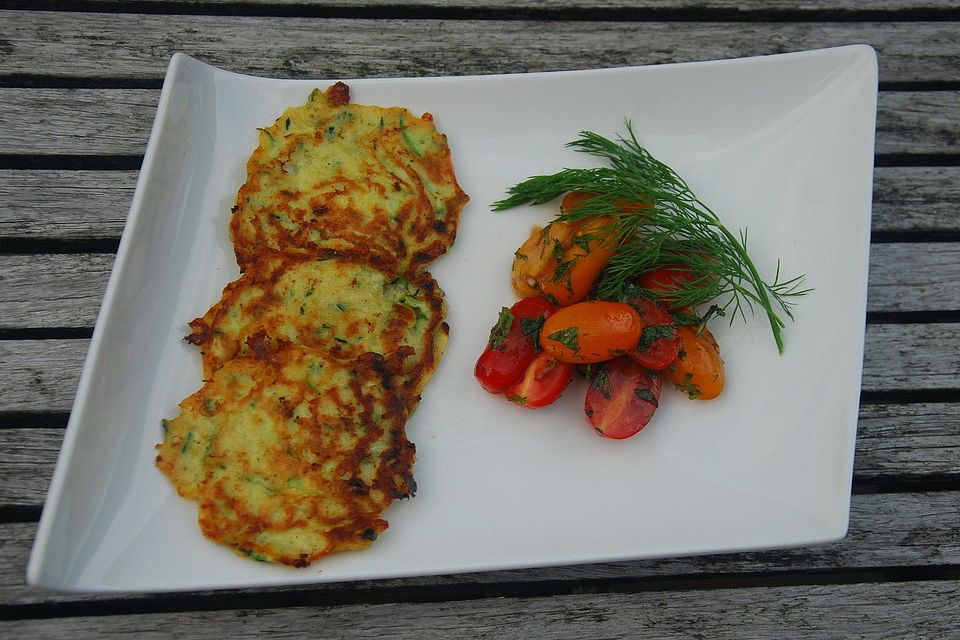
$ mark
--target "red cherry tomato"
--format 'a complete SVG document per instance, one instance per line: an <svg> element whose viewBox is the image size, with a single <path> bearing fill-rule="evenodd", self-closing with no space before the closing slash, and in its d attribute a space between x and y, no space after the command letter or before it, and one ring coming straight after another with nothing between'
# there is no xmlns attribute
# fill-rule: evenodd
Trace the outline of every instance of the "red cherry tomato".
<svg viewBox="0 0 960 640"><path fill-rule="evenodd" d="M654 371L665 369L675 361L680 351L681 345L680 339L677 334L676 322L665 309L652 300L643 296L639 296L628 302L637 309L642 321L643 327L638 345L634 350L629 351L626 355L646 368Z"/></svg>
<svg viewBox="0 0 960 640"><path fill-rule="evenodd" d="M642 275L638 280L639 285L655 294L659 301L671 309L675 309L683 305L675 304L678 292L698 280L692 271L681 265L668 265Z"/></svg>
<svg viewBox="0 0 960 640"><path fill-rule="evenodd" d="M623 439L634 435L648 424L658 405L662 386L660 378L647 372L641 365L626 357L622 357L602 364L593 379L587 393L584 406L588 422L601 435L614 439Z"/></svg>
<svg viewBox="0 0 960 640"><path fill-rule="evenodd" d="M551 404L558 398L569 383L575 370L575 365L559 361L545 353L541 353L529 365L521 378L505 394L508 400L517 404L531 408L538 408Z"/></svg>
<svg viewBox="0 0 960 640"><path fill-rule="evenodd" d="M521 299L511 307L509 313L513 316L508 327L505 322L498 322L491 332L491 340L477 361L474 374L484 389L491 393L502 393L519 379L536 356L536 333L530 333L531 328L553 313L556 307L543 297ZM508 319L503 310L501 314L501 320ZM529 332L524 331L525 326Z"/></svg>

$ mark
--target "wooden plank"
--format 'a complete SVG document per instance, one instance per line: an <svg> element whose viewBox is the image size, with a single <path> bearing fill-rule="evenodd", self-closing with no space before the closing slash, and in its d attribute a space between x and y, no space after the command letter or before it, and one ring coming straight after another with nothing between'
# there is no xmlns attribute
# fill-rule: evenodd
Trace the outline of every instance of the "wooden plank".
<svg viewBox="0 0 960 640"><path fill-rule="evenodd" d="M960 287L955 286L960 280L960 243L904 243L900 244L875 244L871 247L868 292L868 312L952 311L960 309Z"/></svg>
<svg viewBox="0 0 960 640"><path fill-rule="evenodd" d="M131 89L0 88L0 153L41 155L46 154L143 155L149 136L160 91ZM880 93L878 97L876 152L882 154L952 154L960 144L960 91L895 91Z"/></svg>
<svg viewBox="0 0 960 640"><path fill-rule="evenodd" d="M80 372L89 346L89 340L18 340L14 341L0 341L0 377L0 398L4 398L0 410L13 412L20 411L48 411L61 412L70 410L79 379Z"/></svg>
<svg viewBox="0 0 960 640"><path fill-rule="evenodd" d="M114 254L39 254L28 255L0 256L0 329L23 327L93 327L114 261Z"/></svg>
<svg viewBox="0 0 960 640"><path fill-rule="evenodd" d="M119 238L124 226L138 173L134 171L0 170L0 242L5 238L72 240ZM960 231L960 167L880 167L875 170L873 228L874 232L953 232Z"/></svg>
<svg viewBox="0 0 960 640"><path fill-rule="evenodd" d="M935 232L960 230L960 216L956 215L960 208L960 167L877 167L874 176L873 211L872 228L874 232L897 232L908 231Z"/></svg>
<svg viewBox="0 0 960 640"><path fill-rule="evenodd" d="M960 560L960 542L956 535L960 522L956 493L883 494L853 496L850 531L844 540L824 545L762 552L730 554L531 569L321 585L308 587L320 600L333 594L352 593L361 598L367 592L393 590L399 594L408 589L471 587L541 583L556 585L578 582L640 580L681 576L741 575L804 571L825 572L841 568L861 570L884 567L915 567L956 565ZM35 533L35 523L7 523L0 525L0 606L63 602L144 599L140 594L79 594L57 593L25 586L25 568ZM238 594L282 593L304 587L240 590Z"/></svg>
<svg viewBox="0 0 960 640"><path fill-rule="evenodd" d="M23 74L82 78L161 79L171 53L183 51L221 68L269 77L332 78L452 75L626 66L750 56L858 43L868 43L878 49L882 82L954 81L960 57L956 22L684 22L679 38L676 24L668 22L575 22L571 21L373 20L179 15L175 23L160 15L4 11L0 16L0 40L5 42L4 76ZM269 33L270 47L250 46L260 41Z"/></svg>
<svg viewBox="0 0 960 640"><path fill-rule="evenodd" d="M960 323L936 324L867 325L862 389L871 392L960 389ZM0 395L3 399L2 411L62 412L70 410L89 341L84 339L70 340L35 340L0 341Z"/></svg>
<svg viewBox="0 0 960 640"><path fill-rule="evenodd" d="M65 327L82 328L94 325L114 260L113 254L39 254L35 255L0 255L0 329ZM868 310L874 312L950 311L960 309L960 289L954 285L960 280L960 244L950 243L875 244L871 250Z"/></svg>
<svg viewBox="0 0 960 640"><path fill-rule="evenodd" d="M99 239L115 239L120 237L129 211L138 174L138 171L0 170L0 241L7 238L70 240Z"/></svg>
<svg viewBox="0 0 960 640"><path fill-rule="evenodd" d="M892 477L955 476L960 474L960 406L953 403L920 403L916 404L892 404L862 405L860 410L854 470L855 476L873 478Z"/></svg>
<svg viewBox="0 0 960 640"><path fill-rule="evenodd" d="M960 324L945 323L941 324L911 324L867 325L862 385L863 391L930 390L960 390Z"/></svg>
<svg viewBox="0 0 960 640"><path fill-rule="evenodd" d="M321 603L289 608L163 613L10 621L0 623L0 632L12 637L74 638L130 635L145 640L174 637L184 640L210 637L212 629L220 637L252 637L280 633L286 638L309 638L329 635L344 639L378 637L428 639L450 637L469 629L470 638L552 638L556 640L590 638L653 638L667 640L695 637L744 640L778 638L806 639L841 638L948 638L960 631L960 581L928 581L923 582L678 590L642 592L612 592L530 597L503 597L427 603L397 602L325 606Z"/></svg>
<svg viewBox="0 0 960 640"><path fill-rule="evenodd" d="M0 505L9 506L40 506L44 503L47 491L59 453L64 433L64 428L44 428L40 427L22 428L0 428Z"/></svg>
<svg viewBox="0 0 960 640"><path fill-rule="evenodd" d="M154 120L160 94L159 90L22 89L0 87L0 153L47 154L143 155Z"/></svg>
<svg viewBox="0 0 960 640"><path fill-rule="evenodd" d="M520 10L605 9L654 9L721 10L733 12L782 11L800 14L827 11L840 11L854 14L866 11L885 11L894 14L908 9L937 10L957 9L952 0L897 0L826 0L813 3L801 0L739 0L732 8L728 0L591 0L571 2L571 0L484 0L478 3L467 0L388 0L376 3L378 7L407 7L445 9L453 8L481 10L492 8ZM267 12L271 7L322 8L331 6L328 0L245 0L244 5L258 6ZM196 0L156 0L152 3L162 5L170 13L197 6ZM337 7L370 8L370 0L338 0ZM115 5L119 8L137 8L130 0L101 0L100 5ZM204 0L203 4L211 7L236 5L236 0ZM35 8L43 8L48 2L35 2Z"/></svg>
<svg viewBox="0 0 960 640"><path fill-rule="evenodd" d="M960 406L953 403L923 403L919 404L897 404L863 405L860 409L854 475L871 479L940 477L960 474ZM14 425L0 429L0 505L34 507L42 505L59 452L64 432L62 428L27 427L19 428Z"/></svg>

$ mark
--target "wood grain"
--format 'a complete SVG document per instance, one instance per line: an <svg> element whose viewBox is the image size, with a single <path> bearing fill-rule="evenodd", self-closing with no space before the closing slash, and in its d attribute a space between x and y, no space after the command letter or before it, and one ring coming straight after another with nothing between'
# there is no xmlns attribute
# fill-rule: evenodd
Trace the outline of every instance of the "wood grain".
<svg viewBox="0 0 960 640"><path fill-rule="evenodd" d="M159 90L118 89L0 88L0 154L16 154L143 155L149 136L159 97ZM953 154L960 143L960 91L886 91L878 95L876 152L882 154Z"/></svg>
<svg viewBox="0 0 960 640"><path fill-rule="evenodd" d="M129 210L138 173L134 171L0 170L0 241L6 238L63 240L115 239L120 236ZM905 167L876 167L874 181L873 232L960 232L960 167Z"/></svg>
<svg viewBox="0 0 960 640"><path fill-rule="evenodd" d="M156 638L207 639L214 628L218 636L231 638L335 636L342 639L387 637L426 640L468 633L470 638L552 638L556 640L591 638L655 638L659 640L687 639L694 637L744 640L778 638L806 639L841 638L948 638L960 631L960 583L952 581L804 586L772 586L761 588L673 591L593 593L534 597L507 597L424 603L393 602L324 607L322 600L309 606L283 608L82 617L0 622L0 632L8 637L62 638L131 636L147 640Z"/></svg>
<svg viewBox="0 0 960 640"><path fill-rule="evenodd" d="M956 509L956 498L947 492L853 496L850 529L845 539L827 544L761 552L727 554L518 570L316 585L308 587L317 603L328 602L339 594L352 593L355 600L369 593L393 593L402 600L405 591L432 589L448 590L445 595L450 599L487 593L507 593L519 585L540 583L556 592L577 581L587 587L615 589L617 582L635 582L680 576L765 575L781 572L829 572L841 566L858 572L881 568L941 566L960 562L960 538L955 534L960 526L960 510ZM139 594L76 594L58 593L26 586L24 578L26 563L35 533L35 523L0 523L0 601L0 606L62 602L149 599ZM237 595L302 591L304 587L236 591ZM244 607L242 602L227 606Z"/></svg>
<svg viewBox="0 0 960 640"><path fill-rule="evenodd" d="M131 204L139 171L0 170L0 241L6 238L68 240L89 239L115 239L121 236Z"/></svg>
<svg viewBox="0 0 960 640"><path fill-rule="evenodd" d="M60 0L42 0L26 10L0 10L0 207L0 332L0 493L0 637L74 638L79 637L195 638L220 637L573 638L944 638L960 636L960 492L953 490L960 473L960 287L960 168L955 161L960 143L960 8L954 0L741 0L733 4L716 0L395 0L340 0L333 5L315 0L156 0L143 6L126 0L81 3L104 11L92 14ZM110 251L126 218L169 56L181 50L224 69L271 77L314 78L418 76L597 68L736 57L865 42L877 49L882 90L878 97L876 150L883 165L875 171L869 309L875 316L867 328L863 388L868 395L860 408L849 535L839 542L794 549L296 587L163 595L55 593L25 586L24 571L36 531L35 510L43 501L64 432L58 414L69 412L89 340L8 338L64 334L93 325L114 257Z"/></svg>
<svg viewBox="0 0 960 640"><path fill-rule="evenodd" d="M161 79L169 56L180 50L223 69L269 77L334 78L456 75L611 67L739 57L862 43L871 44L879 53L881 82L954 81L960 58L956 22L683 22L681 38L671 22L591 22L588 28L576 21L482 20L377 20L183 15L174 20L159 15L4 11L0 16L0 39L4 44L4 63L0 77L24 74L78 78ZM269 33L270 47L252 47Z"/></svg>
<svg viewBox="0 0 960 640"><path fill-rule="evenodd" d="M489 8L504 8L516 10L611 9L683 9L699 11L717 9L733 12L772 11L783 11L802 14L829 11L860 13L867 11L889 12L894 20L899 12L912 9L935 10L957 9L952 0L897 0L825 0L814 2L799 0L739 0L732 6L727 0L590 0L575 2L568 0L484 0L480 2L465 0L388 0L379 2L377 6L403 8L409 7L441 9L462 8L480 11ZM267 12L272 7L322 8L331 6L327 0L245 0L244 4L261 6ZM155 0L154 4L164 5L170 13L198 4L193 0ZM336 6L366 8L370 6L369 0L338 0ZM101 0L100 5L136 8L136 3L129 0ZM235 5L235 0L204 0L203 4L215 7ZM34 3L37 8L42 8L48 4L47 0Z"/></svg>
<svg viewBox="0 0 960 640"><path fill-rule="evenodd" d="M0 328L47 327L92 327L95 322L114 260L114 254L40 254L26 255L0 256Z"/></svg>
<svg viewBox="0 0 960 640"><path fill-rule="evenodd" d="M860 477L876 478L889 477L957 476L960 472L960 405L952 403L919 403L915 404L892 404L862 405L859 418L854 473ZM955 497L958 507L960 507L960 498Z"/></svg>

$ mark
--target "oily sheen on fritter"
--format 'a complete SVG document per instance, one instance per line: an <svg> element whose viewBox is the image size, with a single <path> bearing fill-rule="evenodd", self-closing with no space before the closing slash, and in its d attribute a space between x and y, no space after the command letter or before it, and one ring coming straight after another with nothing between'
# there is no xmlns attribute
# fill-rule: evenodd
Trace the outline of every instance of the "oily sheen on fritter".
<svg viewBox="0 0 960 640"><path fill-rule="evenodd" d="M272 351L280 344L289 343L327 352L338 359L353 360L368 352L389 356L402 348L411 352L399 379L408 397L416 398L438 364L447 342L446 307L442 291L433 278L425 272L400 277L354 258L332 257L306 260L274 259L262 260L225 288L221 300L202 317L191 322L190 342L200 347L204 365L204 378L210 378L217 369L234 357Z"/></svg>
<svg viewBox="0 0 960 640"><path fill-rule="evenodd" d="M455 238L461 210L468 199L456 180L446 136L438 132L429 113L419 118L404 108L351 104L347 85L338 82L325 91L314 90L305 104L287 109L272 125L260 130L259 144L247 163L247 182L240 188L229 229L241 271L268 254L278 252L288 256L317 257L337 253L353 254L372 264L399 273L412 272L446 252Z"/></svg>
<svg viewBox="0 0 960 640"><path fill-rule="evenodd" d="M390 390L393 364L372 353L348 363L318 352L288 345L266 358L240 357L226 362L201 389L181 402L179 416L164 423L165 433L156 464L170 478L180 495L199 501L199 522L204 535L254 559L302 567L332 552L365 548L387 527L382 513L394 500L410 496L415 492L412 470L416 450L405 434L406 408Z"/></svg>

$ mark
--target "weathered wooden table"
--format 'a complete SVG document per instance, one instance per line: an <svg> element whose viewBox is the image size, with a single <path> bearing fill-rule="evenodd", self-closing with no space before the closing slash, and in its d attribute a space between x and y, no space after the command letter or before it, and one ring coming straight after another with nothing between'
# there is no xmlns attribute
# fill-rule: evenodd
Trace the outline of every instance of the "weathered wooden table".
<svg viewBox="0 0 960 640"><path fill-rule="evenodd" d="M958 637L960 628L960 255L960 6L953 0L799 2L788 0L743 0L734 6L714 0L621 1L487 0L482 3L342 0L331 7L305 0L250 0L245 2L4 0L0 21L0 637L231 637L276 632L286 637L810 637ZM868 324L850 533L841 543L794 550L275 589L171 595L88 595L53 593L25 586L25 566L86 351L128 208L170 53L181 50L222 68L275 77L336 77L448 75L609 67L746 56L854 43L870 43L879 53L880 83Z"/></svg>

